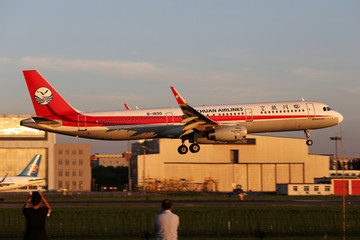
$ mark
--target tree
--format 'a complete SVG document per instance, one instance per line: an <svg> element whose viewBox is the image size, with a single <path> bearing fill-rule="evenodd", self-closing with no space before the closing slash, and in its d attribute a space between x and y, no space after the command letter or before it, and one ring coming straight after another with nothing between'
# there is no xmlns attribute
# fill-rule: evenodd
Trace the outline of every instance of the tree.
<svg viewBox="0 0 360 240"><path fill-rule="evenodd" d="M118 189L123 189L125 184L128 184L128 167L116 167L116 168L111 166L107 167L101 166L97 166L92 168L92 178L95 179L95 183L97 187L96 190L100 190L102 186L103 187L115 187Z"/></svg>

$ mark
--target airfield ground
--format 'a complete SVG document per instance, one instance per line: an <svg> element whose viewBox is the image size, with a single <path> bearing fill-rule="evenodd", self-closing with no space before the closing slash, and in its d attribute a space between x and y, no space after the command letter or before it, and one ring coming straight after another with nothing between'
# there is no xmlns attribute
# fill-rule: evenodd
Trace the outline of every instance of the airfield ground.
<svg viewBox="0 0 360 240"><path fill-rule="evenodd" d="M302 196L294 197L273 195L247 196L241 202L240 197L222 193L187 193L147 194L135 193L131 195L114 193L79 194L63 195L59 193L45 193L45 196L53 208L53 212L47 221L47 230L51 239L145 239L148 232L154 240L152 228L154 216L161 211L159 205L160 201L165 198L171 198L175 203L174 212L180 216L181 222L179 230L180 239L190 240L195 239L217 240L222 239L255 239L288 240L342 239L342 196ZM4 194L0 203L0 239L21 239L24 227L24 220L21 216L21 208L26 198L26 194ZM346 232L348 240L358 239L360 232L360 197L354 196L346 196Z"/></svg>

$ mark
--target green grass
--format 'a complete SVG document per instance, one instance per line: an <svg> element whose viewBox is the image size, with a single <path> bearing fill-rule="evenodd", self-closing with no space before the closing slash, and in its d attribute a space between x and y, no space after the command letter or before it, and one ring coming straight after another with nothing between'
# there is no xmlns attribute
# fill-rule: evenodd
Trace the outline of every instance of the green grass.
<svg viewBox="0 0 360 240"><path fill-rule="evenodd" d="M265 239L322 239L326 235L328 239L341 239L342 229L342 206L221 206L215 206L198 207L180 206L174 208L174 212L180 216L180 226L179 231L180 239L234 239L238 238L245 239L259 239L260 234L265 234ZM153 218L160 211L159 207L54 207L52 215L47 220L47 233L54 239L141 239L144 232L152 232ZM19 238L22 234L25 222L21 215L21 208L0 208L0 239L7 239L11 237ZM360 235L360 206L347 206L347 224L348 240Z"/></svg>

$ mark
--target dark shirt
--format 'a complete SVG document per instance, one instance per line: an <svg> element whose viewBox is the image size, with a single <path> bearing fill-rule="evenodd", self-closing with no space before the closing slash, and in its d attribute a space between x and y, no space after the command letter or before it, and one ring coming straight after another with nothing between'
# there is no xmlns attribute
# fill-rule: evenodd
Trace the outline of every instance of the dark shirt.
<svg viewBox="0 0 360 240"><path fill-rule="evenodd" d="M31 208L24 208L23 211L23 216L25 217L26 221L26 225L25 240L48 240L47 235L45 229L45 220L49 210L47 207L41 207L37 209Z"/></svg>

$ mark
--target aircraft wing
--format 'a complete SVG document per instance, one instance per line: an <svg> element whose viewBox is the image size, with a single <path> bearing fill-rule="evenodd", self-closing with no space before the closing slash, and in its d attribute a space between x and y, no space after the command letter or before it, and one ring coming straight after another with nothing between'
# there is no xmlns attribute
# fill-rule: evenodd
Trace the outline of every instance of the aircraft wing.
<svg viewBox="0 0 360 240"><path fill-rule="evenodd" d="M46 178L36 178L34 179L30 179L27 181L31 182L40 181L46 180Z"/></svg>
<svg viewBox="0 0 360 240"><path fill-rule="evenodd" d="M178 103L183 113L182 122L180 122L184 125L183 132L181 136L181 137L187 135L191 133L195 130L201 131L205 131L205 130L217 127L219 127L219 124L199 112L188 104L186 102L176 90L174 87L171 87L172 93L173 91L174 96Z"/></svg>
<svg viewBox="0 0 360 240"><path fill-rule="evenodd" d="M4 183L0 183L0 187L3 187L13 185L16 183L14 182L6 182Z"/></svg>

